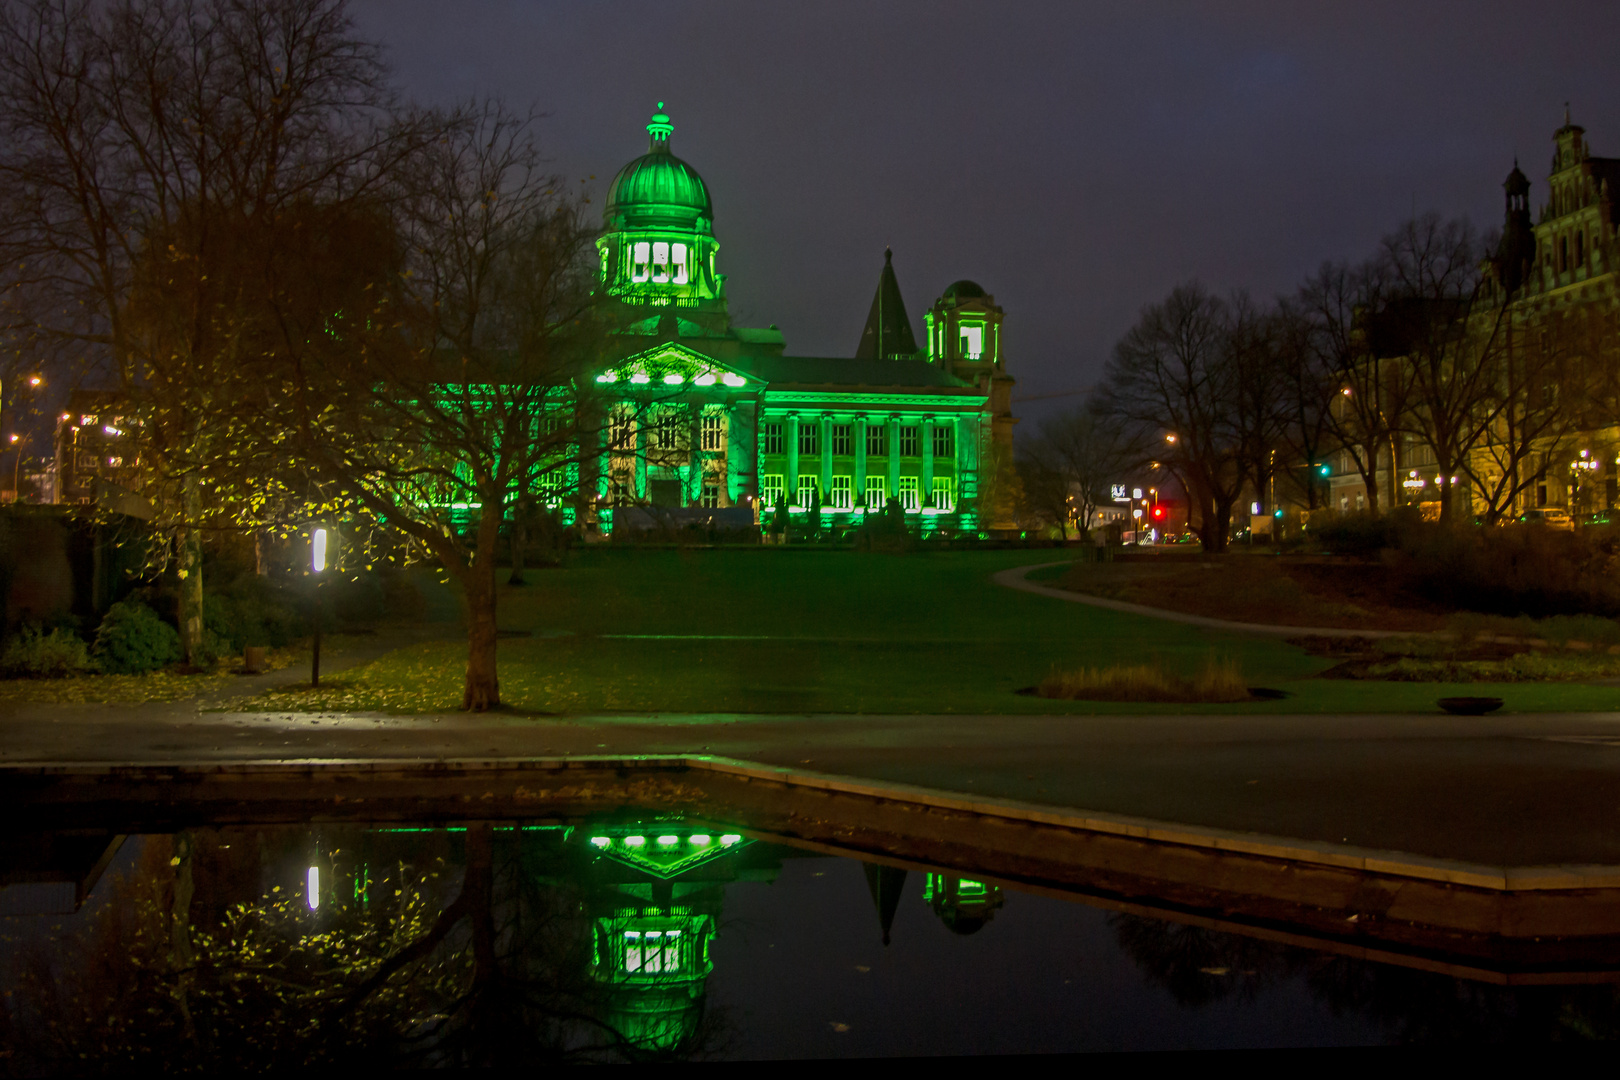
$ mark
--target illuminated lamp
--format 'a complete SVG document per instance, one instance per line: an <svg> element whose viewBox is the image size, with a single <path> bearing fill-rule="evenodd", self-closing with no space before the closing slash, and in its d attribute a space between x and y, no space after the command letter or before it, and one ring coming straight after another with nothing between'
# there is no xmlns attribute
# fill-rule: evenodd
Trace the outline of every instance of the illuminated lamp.
<svg viewBox="0 0 1620 1080"><path fill-rule="evenodd" d="M673 835L662 835L657 838L657 844L662 847L672 847L678 843L680 837Z"/></svg>
<svg viewBox="0 0 1620 1080"><path fill-rule="evenodd" d="M617 382L617 374L611 371L608 371L596 377L596 382L600 384L610 384Z"/></svg>
<svg viewBox="0 0 1620 1080"><path fill-rule="evenodd" d="M313 865L308 868L307 875L307 881L306 902L311 911L318 909L319 904L319 867Z"/></svg>
<svg viewBox="0 0 1620 1080"><path fill-rule="evenodd" d="M591 846L601 849L607 849L611 844L611 838L604 836L595 836L590 839Z"/></svg>
<svg viewBox="0 0 1620 1080"><path fill-rule="evenodd" d="M630 380L632 384L642 385L650 382L649 376L644 373L637 373L632 375Z"/></svg>
<svg viewBox="0 0 1620 1080"><path fill-rule="evenodd" d="M707 846L711 841L711 837L706 834L694 834L689 838L689 842L695 846Z"/></svg>
<svg viewBox="0 0 1620 1080"><path fill-rule="evenodd" d="M720 842L722 846L731 846L741 841L742 837L738 834L725 834L720 837Z"/></svg>
<svg viewBox="0 0 1620 1080"><path fill-rule="evenodd" d="M676 373L668 373L663 378L663 382L667 385L681 385L685 380L683 375Z"/></svg>
<svg viewBox="0 0 1620 1080"><path fill-rule="evenodd" d="M717 380L715 373L711 372L705 372L698 376L694 381L696 385L705 387L714 385Z"/></svg>
<svg viewBox="0 0 1620 1080"><path fill-rule="evenodd" d="M645 845L646 839L643 835L627 836L623 842L630 847L640 847Z"/></svg>
<svg viewBox="0 0 1620 1080"><path fill-rule="evenodd" d="M722 380L726 386L733 387L740 387L746 384L746 379L742 376L735 374L729 373L724 375Z"/></svg>

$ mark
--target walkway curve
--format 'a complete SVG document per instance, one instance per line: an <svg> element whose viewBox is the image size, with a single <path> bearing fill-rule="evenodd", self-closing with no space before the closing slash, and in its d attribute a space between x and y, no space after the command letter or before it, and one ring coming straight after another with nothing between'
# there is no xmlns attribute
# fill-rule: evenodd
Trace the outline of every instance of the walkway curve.
<svg viewBox="0 0 1620 1080"><path fill-rule="evenodd" d="M1004 587L1086 605L1209 629L1281 637L1321 636L1375 639L1394 637L1426 637L1432 633L1381 630L1305 627L1250 623L1219 619L1093 596L1028 581L1026 575L1036 570L1070 563L1075 560L1061 560L1006 569L992 575L993 582Z"/></svg>

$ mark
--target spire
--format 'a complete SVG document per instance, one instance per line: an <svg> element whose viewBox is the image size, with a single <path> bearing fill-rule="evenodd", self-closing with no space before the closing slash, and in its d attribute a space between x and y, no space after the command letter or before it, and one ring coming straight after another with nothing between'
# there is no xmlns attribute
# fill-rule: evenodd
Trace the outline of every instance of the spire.
<svg viewBox="0 0 1620 1080"><path fill-rule="evenodd" d="M657 111L652 117L646 129L650 137L650 152L669 152L669 140L673 130L673 126L668 115L664 111L664 103L660 101L657 105Z"/></svg>
<svg viewBox="0 0 1620 1080"><path fill-rule="evenodd" d="M913 356L918 351L913 331L907 315L892 265L892 249L886 249L884 266L878 287L856 354L856 359L887 359Z"/></svg>
<svg viewBox="0 0 1620 1080"><path fill-rule="evenodd" d="M885 946L890 944L891 930L907 875L906 870L872 863L864 863L863 867L871 895L879 916L882 933L882 941Z"/></svg>

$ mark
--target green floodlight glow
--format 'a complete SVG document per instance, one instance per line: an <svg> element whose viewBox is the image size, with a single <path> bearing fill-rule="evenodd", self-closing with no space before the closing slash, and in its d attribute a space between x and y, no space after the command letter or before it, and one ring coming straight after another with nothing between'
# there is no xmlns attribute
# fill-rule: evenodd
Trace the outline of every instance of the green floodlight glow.
<svg viewBox="0 0 1620 1080"><path fill-rule="evenodd" d="M707 846L711 841L711 837L706 834L694 834L689 839L691 844L695 846Z"/></svg>
<svg viewBox="0 0 1620 1080"><path fill-rule="evenodd" d="M678 373L668 373L663 378L663 382L667 385L680 385L685 381L684 376Z"/></svg>
<svg viewBox="0 0 1620 1080"><path fill-rule="evenodd" d="M591 845L600 849L605 849L611 846L611 838L603 836L595 836L590 839Z"/></svg>
<svg viewBox="0 0 1620 1080"><path fill-rule="evenodd" d="M637 373L632 375L630 380L632 384L642 385L650 382L649 376L644 373Z"/></svg>
<svg viewBox="0 0 1620 1080"><path fill-rule="evenodd" d="M643 835L627 836L624 841L626 846L638 848L645 845L646 839Z"/></svg>
<svg viewBox="0 0 1620 1080"><path fill-rule="evenodd" d="M746 380L743 376L732 373L729 373L723 376L723 381L726 386L733 387L740 387L746 384Z"/></svg>
<svg viewBox="0 0 1620 1080"><path fill-rule="evenodd" d="M662 847L672 847L678 843L679 837L672 835L662 835L657 838L657 844Z"/></svg>
<svg viewBox="0 0 1620 1080"><path fill-rule="evenodd" d="M716 381L716 375L712 372L705 372L697 377L694 381L696 385L705 387L714 385Z"/></svg>
<svg viewBox="0 0 1620 1080"><path fill-rule="evenodd" d="M731 846L741 841L742 837L738 834L725 834L720 837L720 844L723 846Z"/></svg>

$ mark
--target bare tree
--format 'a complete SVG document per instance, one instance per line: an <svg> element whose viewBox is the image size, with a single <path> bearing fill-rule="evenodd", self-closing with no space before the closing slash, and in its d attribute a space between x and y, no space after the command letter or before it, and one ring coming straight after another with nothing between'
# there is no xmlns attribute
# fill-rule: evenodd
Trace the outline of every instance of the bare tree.
<svg viewBox="0 0 1620 1080"><path fill-rule="evenodd" d="M1041 510L1061 522L1066 539L1068 521L1075 520L1082 531L1088 530L1096 508L1110 500L1109 488L1129 471L1145 464L1149 450L1140 434L1132 432L1116 418L1101 414L1089 403L1077 409L1057 414L1042 421L1035 436L1020 443L1019 452L1026 499L1037 499Z"/></svg>
<svg viewBox="0 0 1620 1080"><path fill-rule="evenodd" d="M1378 261L1382 291L1369 328L1382 341L1370 351L1376 356L1391 356L1410 376L1411 397L1400 425L1425 442L1434 453L1442 521L1451 521L1456 513L1454 489L1469 464L1473 452L1497 418L1504 400L1496 391L1502 368L1508 312L1505 294L1480 288L1483 250L1472 228L1464 220L1443 221L1437 214L1431 214L1406 222L1384 240Z"/></svg>
<svg viewBox="0 0 1620 1080"><path fill-rule="evenodd" d="M403 533L458 581L469 613L469 651L463 705L480 711L500 704L496 663L498 538L508 511L542 488L556 493L591 491L608 410L589 374L602 342L594 312L594 231L584 222L579 204L541 169L530 117L515 115L497 102L448 118L439 137L399 174L390 222L398 245L367 269L342 272L355 302L339 315L307 301L283 309L274 425L296 432L295 449L335 512L358 516Z"/></svg>
<svg viewBox="0 0 1620 1080"><path fill-rule="evenodd" d="M0 10L0 257L6 293L37 337L80 351L118 382L139 422L128 426L176 544L181 592L180 625L187 658L195 660L202 640L201 528L220 522L228 502L213 496L250 471L232 418L250 352L241 310L258 304L234 240L298 202L351 195L376 183L402 145L377 48L357 38L341 0L117 0L38 0Z"/></svg>
<svg viewBox="0 0 1620 1080"><path fill-rule="evenodd" d="M1126 424L1141 439L1163 447L1161 461L1179 481L1197 512L1193 526L1207 552L1224 552L1229 538L1232 509L1240 497L1246 480L1243 432L1237 427L1237 382L1232 363L1229 305L1196 284L1178 286L1163 302L1147 307L1134 327L1117 344L1096 406L1100 414Z"/></svg>

